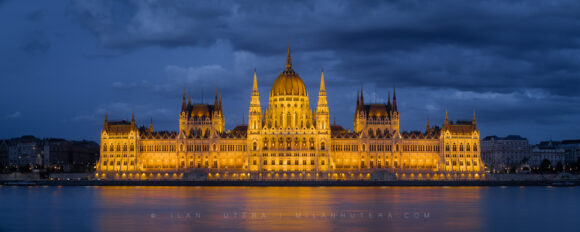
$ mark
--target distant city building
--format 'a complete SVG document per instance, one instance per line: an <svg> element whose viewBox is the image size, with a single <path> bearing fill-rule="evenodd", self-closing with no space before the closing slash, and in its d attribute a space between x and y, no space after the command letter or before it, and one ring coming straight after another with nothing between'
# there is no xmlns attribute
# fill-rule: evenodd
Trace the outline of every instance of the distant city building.
<svg viewBox="0 0 580 232"><path fill-rule="evenodd" d="M93 168L99 155L99 150L100 146L95 142L83 141L69 141L62 139L56 139L52 138L46 139L40 139L33 136L21 136L23 137L9 139L0 141L0 163L2 163L4 168L7 166L14 167L49 168L54 170L67 172L74 171L86 171Z"/></svg>
<svg viewBox="0 0 580 232"><path fill-rule="evenodd" d="M556 166L559 162L565 165L565 149L559 148L557 144L555 144L551 141L545 141L547 142L542 142L537 145L533 146L533 154L529 161L530 165L537 166L541 164L544 159L549 160L552 166Z"/></svg>
<svg viewBox="0 0 580 232"><path fill-rule="evenodd" d="M483 161L487 166L489 170L493 171L493 170L497 171L512 167L519 166L532 156L532 148L529 144L527 139L517 135L510 135L505 137L491 136L487 136L481 141L482 157Z"/></svg>
<svg viewBox="0 0 580 232"><path fill-rule="evenodd" d="M443 127L430 127L427 121L426 131L400 131L396 93L392 93L387 102L379 104L365 102L362 88L357 96L352 131L331 123L323 72L321 73L318 103L314 110L310 107L309 96L302 78L293 70L289 47L285 68L276 79L269 94L269 103L266 109L261 108L256 72L253 77L253 85L249 104L248 125L241 124L230 131L225 130L221 95L216 94L213 104L193 104L183 94L179 123L179 131L154 131L152 122L148 127L137 127L133 116L131 121L109 121L106 115L101 135L101 153L95 177L105 179L145 179L180 178L185 174L193 172L206 173L207 178L218 177L308 178L327 177L341 179L355 177L368 177L375 171L412 176L416 175L437 178L453 176L478 177L483 165L480 155L480 140L474 112L473 120L455 121L449 120L446 112Z"/></svg>
<svg viewBox="0 0 580 232"><path fill-rule="evenodd" d="M9 162L9 151L8 140L0 140L0 168L8 166Z"/></svg>
<svg viewBox="0 0 580 232"><path fill-rule="evenodd" d="M580 157L580 140L564 140L560 141L543 141L539 144L537 145L546 146L552 146L555 148L564 150L564 158L566 162L571 163L577 162Z"/></svg>
<svg viewBox="0 0 580 232"><path fill-rule="evenodd" d="M44 141L45 163L54 168L59 169L66 172L86 170L92 168L96 163L99 153L100 146L96 143L87 141L69 141L61 139L48 139Z"/></svg>
<svg viewBox="0 0 580 232"><path fill-rule="evenodd" d="M43 162L42 158L43 156L43 150L38 147L42 146L40 144L41 141L33 136L23 136L20 138L10 140L11 144L9 147L9 165L18 166L42 166Z"/></svg>

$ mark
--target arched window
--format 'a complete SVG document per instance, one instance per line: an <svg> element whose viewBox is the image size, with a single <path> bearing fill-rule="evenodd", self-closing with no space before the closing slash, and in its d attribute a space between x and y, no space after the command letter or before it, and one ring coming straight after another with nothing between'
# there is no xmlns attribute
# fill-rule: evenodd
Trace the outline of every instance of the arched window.
<svg viewBox="0 0 580 232"><path fill-rule="evenodd" d="M323 141L321 144L321 150L325 150L325 144Z"/></svg>
<svg viewBox="0 0 580 232"><path fill-rule="evenodd" d="M369 128L368 131L369 136L373 135L373 131L372 128Z"/></svg>
<svg viewBox="0 0 580 232"><path fill-rule="evenodd" d="M114 145L112 144L110 144L110 149L108 150L113 151L114 151Z"/></svg>
<svg viewBox="0 0 580 232"><path fill-rule="evenodd" d="M448 143L445 145L445 150L448 151L450 151L450 147Z"/></svg>
<svg viewBox="0 0 580 232"><path fill-rule="evenodd" d="M257 150L257 143L255 142L253 142L253 150Z"/></svg>
<svg viewBox="0 0 580 232"><path fill-rule="evenodd" d="M460 144L460 148L459 146L460 151L464 151L464 149L463 144Z"/></svg>
<svg viewBox="0 0 580 232"><path fill-rule="evenodd" d="M107 150L107 146L105 143L103 146L103 151L106 152Z"/></svg>
<svg viewBox="0 0 580 232"><path fill-rule="evenodd" d="M120 144L117 144L117 151L121 151L121 147Z"/></svg>
<svg viewBox="0 0 580 232"><path fill-rule="evenodd" d="M287 150L290 150L291 148L291 142L292 142L291 138L287 138L286 144L287 146Z"/></svg>
<svg viewBox="0 0 580 232"><path fill-rule="evenodd" d="M470 151L471 149L470 150L470 145L468 144L466 144L466 151Z"/></svg>
<svg viewBox="0 0 580 232"><path fill-rule="evenodd" d="M213 144L213 150L216 151L217 151L217 147L216 144Z"/></svg>
<svg viewBox="0 0 580 232"><path fill-rule="evenodd" d="M477 151L477 146L475 143L473 146L473 151Z"/></svg>
<svg viewBox="0 0 580 232"><path fill-rule="evenodd" d="M456 144L453 144L453 151L457 151L457 147Z"/></svg>
<svg viewBox="0 0 580 232"><path fill-rule="evenodd" d="M130 151L134 151L134 146L132 143L130 146Z"/></svg>

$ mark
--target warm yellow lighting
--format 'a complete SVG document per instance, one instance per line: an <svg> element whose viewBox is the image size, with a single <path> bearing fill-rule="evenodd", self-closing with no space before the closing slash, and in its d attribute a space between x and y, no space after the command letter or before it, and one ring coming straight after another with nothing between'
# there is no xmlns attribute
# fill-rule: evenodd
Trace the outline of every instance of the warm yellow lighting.
<svg viewBox="0 0 580 232"><path fill-rule="evenodd" d="M153 130L153 123L144 128L136 125L134 116L130 122L125 121L109 122L107 116L101 134L101 152L94 177L105 179L107 172L114 179L137 176L165 179L172 173L173 178L184 177L183 173L208 173L206 178L220 177L219 171L225 177L251 178L250 172L279 177L278 171L284 176L305 176L311 179L323 179L349 176L353 179L368 177L376 171L395 170L408 173L412 177L448 177L467 174L470 178L486 165L481 160L479 132L474 114L471 121L456 123L448 119L447 113L440 129L435 129L427 124L425 132L400 132L399 116L394 93L388 103L366 103L362 91L352 103L355 107L353 131L341 129L340 125L331 125L324 75L321 74L315 111L311 108L310 95L300 75L293 69L289 50L286 65L275 80L267 100L268 106L261 106L257 73L253 75L252 89L246 125L226 130L221 96L216 93L213 104L194 104L183 95L181 110L179 114L179 129L175 132L157 132Z"/></svg>

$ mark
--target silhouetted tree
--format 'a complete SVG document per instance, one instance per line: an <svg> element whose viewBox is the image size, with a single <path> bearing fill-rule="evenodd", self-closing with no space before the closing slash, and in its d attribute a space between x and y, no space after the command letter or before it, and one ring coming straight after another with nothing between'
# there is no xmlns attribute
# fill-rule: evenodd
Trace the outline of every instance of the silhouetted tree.
<svg viewBox="0 0 580 232"><path fill-rule="evenodd" d="M556 172L562 172L564 168L562 163L563 162L559 161L556 166Z"/></svg>
<svg viewBox="0 0 580 232"><path fill-rule="evenodd" d="M541 163L540 168L540 172L544 173L551 172L552 172L551 162L548 159L544 159Z"/></svg>

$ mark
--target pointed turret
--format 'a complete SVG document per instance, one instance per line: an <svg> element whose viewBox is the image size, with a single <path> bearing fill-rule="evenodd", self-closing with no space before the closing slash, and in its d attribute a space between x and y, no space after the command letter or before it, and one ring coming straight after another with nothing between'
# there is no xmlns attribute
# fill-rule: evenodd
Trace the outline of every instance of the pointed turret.
<svg viewBox="0 0 580 232"><path fill-rule="evenodd" d="M150 119L150 124L149 129L151 133L154 131L153 127L152 116Z"/></svg>
<svg viewBox="0 0 580 232"><path fill-rule="evenodd" d="M391 107L391 103L390 90L388 93L388 100L387 105L390 110Z"/></svg>
<svg viewBox="0 0 580 232"><path fill-rule="evenodd" d="M325 89L324 75L324 71L322 68L321 79L320 88L320 92L326 92Z"/></svg>
<svg viewBox="0 0 580 232"><path fill-rule="evenodd" d="M219 105L218 92L217 87L216 87L214 99L214 107L218 112L220 107Z"/></svg>
<svg viewBox="0 0 580 232"><path fill-rule="evenodd" d="M222 96L220 92L219 99L219 107L220 113L224 114L223 113L222 100Z"/></svg>
<svg viewBox="0 0 580 232"><path fill-rule="evenodd" d="M257 133L257 129L258 131L262 127L262 123L263 115L261 111L258 86L257 81L257 72L255 68L253 76L253 86L251 96L251 101L250 101L248 126L249 130L253 133Z"/></svg>
<svg viewBox="0 0 580 232"><path fill-rule="evenodd" d="M394 87L393 98L393 111L398 111L396 99L396 91Z"/></svg>
<svg viewBox="0 0 580 232"><path fill-rule="evenodd" d="M324 72L325 71L321 70L321 77L320 88L317 107L316 116L316 122L318 129L325 130L329 129L330 125L329 118L329 112L326 93L324 79Z"/></svg>
<svg viewBox="0 0 580 232"><path fill-rule="evenodd" d="M252 96L258 96L259 94L257 80L256 68L254 71L253 79L253 83Z"/></svg>
<svg viewBox="0 0 580 232"><path fill-rule="evenodd" d="M104 128L105 130L108 129L108 116L106 111L105 113L104 124Z"/></svg>
<svg viewBox="0 0 580 232"><path fill-rule="evenodd" d="M135 126L135 121L134 112L132 112L131 126Z"/></svg>
<svg viewBox="0 0 580 232"><path fill-rule="evenodd" d="M362 84L361 87L361 91L360 102L361 106L364 106L364 94Z"/></svg>
<svg viewBox="0 0 580 232"><path fill-rule="evenodd" d="M191 94L189 91L188 96L188 102L187 106L188 108L191 107Z"/></svg>
<svg viewBox="0 0 580 232"><path fill-rule="evenodd" d="M445 114L444 127L447 127L449 125L448 116L447 110L446 109Z"/></svg>
<svg viewBox="0 0 580 232"><path fill-rule="evenodd" d="M426 132L429 132L430 128L429 119L427 118L426 128Z"/></svg>
<svg viewBox="0 0 580 232"><path fill-rule="evenodd" d="M290 43L288 43L287 61L286 62L286 69L291 69L292 67L292 62L290 54Z"/></svg>
<svg viewBox="0 0 580 232"><path fill-rule="evenodd" d="M186 101L186 99L185 88L183 92L182 103L182 107L181 112L185 112L187 108Z"/></svg>

